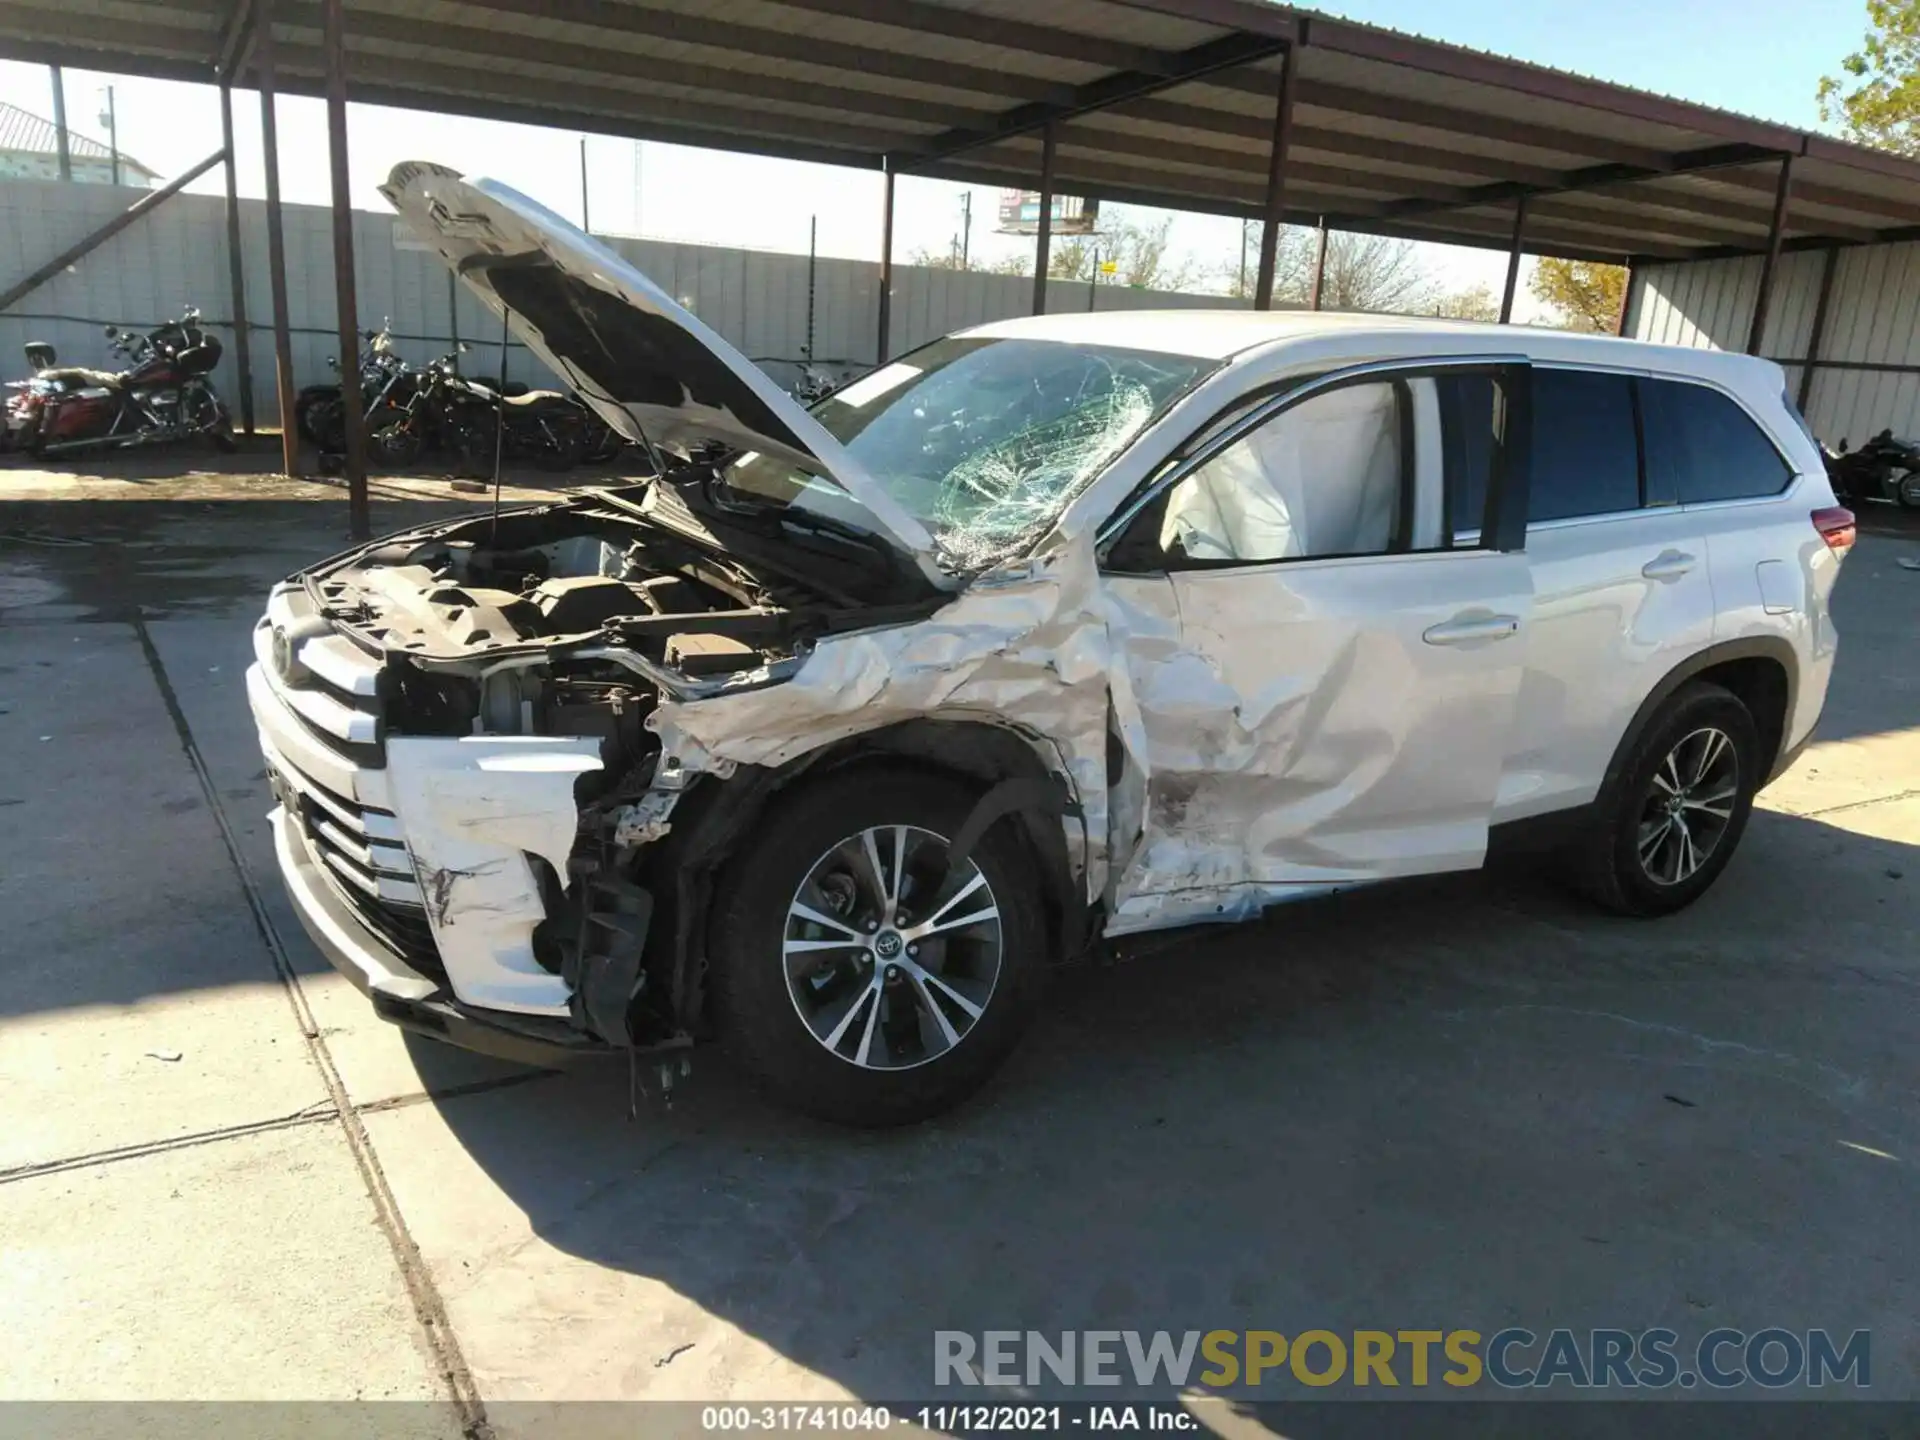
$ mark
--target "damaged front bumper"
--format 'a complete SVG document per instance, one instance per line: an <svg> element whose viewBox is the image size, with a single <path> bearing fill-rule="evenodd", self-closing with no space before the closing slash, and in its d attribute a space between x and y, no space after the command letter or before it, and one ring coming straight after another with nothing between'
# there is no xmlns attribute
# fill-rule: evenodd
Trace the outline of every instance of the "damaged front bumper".
<svg viewBox="0 0 1920 1440"><path fill-rule="evenodd" d="M270 816L279 867L294 910L315 946L340 973L367 995L377 1016L401 1027L473 1051L521 1063L549 1066L583 1054L607 1053L614 1047L576 1027L568 1018L507 1012L470 1006L459 1000L446 983L412 968L343 901L308 842L301 825L282 804Z"/></svg>
<svg viewBox="0 0 1920 1440"><path fill-rule="evenodd" d="M464 1047L541 1064L569 1053L633 1047L626 1011L638 992L650 898L602 896L605 887L569 874L579 815L575 783L602 770L597 739L561 736L387 736L380 660L306 618L283 589L257 629L246 689L278 806L272 818L279 867L301 922L330 962L367 994L382 1017ZM611 930L595 904L620 908Z"/></svg>

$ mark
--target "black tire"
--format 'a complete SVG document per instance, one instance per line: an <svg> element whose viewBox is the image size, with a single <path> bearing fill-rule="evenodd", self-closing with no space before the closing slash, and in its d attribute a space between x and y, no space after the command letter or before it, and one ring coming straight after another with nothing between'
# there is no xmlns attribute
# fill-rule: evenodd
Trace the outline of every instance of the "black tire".
<svg viewBox="0 0 1920 1440"><path fill-rule="evenodd" d="M558 473L573 469L579 462L584 444L584 436L580 426L569 418L547 421L541 443L535 449L535 462L543 471Z"/></svg>
<svg viewBox="0 0 1920 1440"><path fill-rule="evenodd" d="M418 462L424 448L424 439L418 429L405 419L388 422L367 435L367 451L369 460L377 467L388 470L405 470Z"/></svg>
<svg viewBox="0 0 1920 1440"><path fill-rule="evenodd" d="M1036 1013L1041 996L1047 934L1034 864L1008 821L993 826L971 851L1000 914L1000 968L978 1017L953 1047L907 1069L871 1069L829 1051L802 1020L789 990L783 953L791 903L817 860L837 844L871 827L910 825L951 839L978 798L960 784L911 770L859 766L783 795L751 844L729 867L716 898L713 929L714 1001L722 1049L777 1103L834 1123L870 1129L912 1123L948 1110L978 1089L1007 1057Z"/></svg>
<svg viewBox="0 0 1920 1440"><path fill-rule="evenodd" d="M1742 838L1766 764L1752 715L1737 697L1718 685L1697 681L1682 686L1665 704L1633 746L1616 779L1596 804L1593 827L1573 853L1575 882L1598 904L1619 914L1644 917L1672 914L1699 899L1724 869ZM1671 879L1653 875L1672 854L1672 842L1656 850L1653 863L1642 861L1641 846L1659 825L1655 792L1667 793L1655 780L1679 746L1705 731L1717 731L1730 742L1735 767L1729 812L1703 861L1683 878Z"/></svg>
<svg viewBox="0 0 1920 1440"><path fill-rule="evenodd" d="M458 417L453 420L455 472L464 478L493 479L498 459L498 426L491 413L483 411Z"/></svg>

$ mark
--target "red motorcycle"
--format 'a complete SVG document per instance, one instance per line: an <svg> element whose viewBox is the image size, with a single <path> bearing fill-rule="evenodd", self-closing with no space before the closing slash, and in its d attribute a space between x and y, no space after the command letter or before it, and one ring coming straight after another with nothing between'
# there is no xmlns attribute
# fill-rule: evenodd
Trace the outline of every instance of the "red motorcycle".
<svg viewBox="0 0 1920 1440"><path fill-rule="evenodd" d="M235 448L230 413L205 380L222 355L220 341L201 327L198 309L188 306L178 321L170 321L142 336L106 326L107 342L128 364L118 372L59 365L53 345L32 341L23 348L34 375L24 382L11 382L5 431L6 445L45 457L88 450L127 448L205 436L224 452Z"/></svg>

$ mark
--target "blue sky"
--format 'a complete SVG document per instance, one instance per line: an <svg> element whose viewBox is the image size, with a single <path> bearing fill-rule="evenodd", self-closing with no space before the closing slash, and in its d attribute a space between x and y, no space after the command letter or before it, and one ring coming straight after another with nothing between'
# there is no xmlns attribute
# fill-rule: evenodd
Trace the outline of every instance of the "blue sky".
<svg viewBox="0 0 1920 1440"><path fill-rule="evenodd" d="M1322 8L1341 15L1805 128L1818 126L1815 86L1861 41L1867 25L1864 0L1664 0L1349 0ZM818 216L821 253L871 259L877 254L880 183L875 174L600 137L589 139L590 204L596 229L805 252L810 218ZM384 209L373 187L399 159L429 158L503 179L577 219L579 212L579 133L357 106L351 107L349 141L355 204ZM219 147L218 109L212 88L67 71L69 123L94 134L100 86L114 83L122 147L165 175L177 173ZM284 99L280 108L283 194L289 202L326 202L325 114L318 100ZM962 186L908 178L900 182L897 259L919 249L944 250L958 226ZM1239 224L1219 217L1180 216L1173 245L1209 268L1238 260ZM1504 257L1487 252L1423 246L1436 273L1452 287L1500 284ZM251 94L236 97L241 192L263 194L257 104ZM46 68L0 61L0 97L45 115L51 111ZM1002 254L1023 242L986 234L995 193L979 188L973 201L975 254ZM193 188L218 190L218 171Z"/></svg>

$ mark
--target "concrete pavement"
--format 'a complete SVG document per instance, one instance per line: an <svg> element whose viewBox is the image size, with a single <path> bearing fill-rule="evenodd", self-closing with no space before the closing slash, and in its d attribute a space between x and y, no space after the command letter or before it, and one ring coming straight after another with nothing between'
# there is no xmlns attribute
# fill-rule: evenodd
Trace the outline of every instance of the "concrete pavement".
<svg viewBox="0 0 1920 1440"><path fill-rule="evenodd" d="M1845 645L1820 743L1763 799L1740 855L1714 892L1686 914L1650 925L1603 918L1524 871L1417 883L1305 905L1120 966L1062 973L1042 1025L979 1103L898 1135L846 1135L765 1108L707 1054L673 1100L627 1120L625 1068L592 1064L555 1076L470 1057L391 1030L312 952L280 895L263 818L268 804L242 692L247 633L270 580L339 545L337 501L208 485L190 503L91 496L8 502L0 481L0 1094L0 1333L0 1397L387 1397L419 1399L428 1432L533 1433L519 1402L591 1398L926 1399L935 1329L1645 1328L1871 1328L1876 1394L1920 1399L1920 1241L1915 1241L1920 963L1920 575L1896 566L1920 541L1870 534L1847 565L1838 604ZM425 489L388 501L387 526L432 511Z"/></svg>

